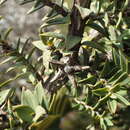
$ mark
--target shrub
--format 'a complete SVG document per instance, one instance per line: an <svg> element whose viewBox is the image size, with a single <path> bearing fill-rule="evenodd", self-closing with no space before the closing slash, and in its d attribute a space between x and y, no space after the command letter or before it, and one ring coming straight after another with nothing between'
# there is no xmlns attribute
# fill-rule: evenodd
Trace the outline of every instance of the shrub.
<svg viewBox="0 0 130 130"><path fill-rule="evenodd" d="M128 0L119 1L119 0L72 0L73 1L65 0L23 0L19 3L22 5L29 3L33 3L33 7L27 12L29 14L33 13L46 6L50 7L50 8L42 20L42 24L39 29L39 40L35 41L28 39L23 44L20 39L12 46L8 40L8 36L12 29L8 29L0 32L0 45L3 49L1 56L6 58L0 64L1 65L9 62L13 62L7 71L8 73L15 70L17 72L16 76L9 79L4 82L0 83L1 92L0 93L1 117L1 129L27 129L34 130L32 129L41 130L73 130L110 129L114 127L118 129L129 129L129 122L130 124L129 115L130 111L129 107L130 103L129 89L130 83L130 63L129 59L130 53L128 50L130 49L130 28L129 30L130 22L130 4ZM19 100L16 91L17 86L7 88L7 85L19 78L25 78L31 88L23 86L21 92ZM40 56L34 59L33 54L38 51L40 52ZM3 3L8 0L0 0L1 4L5 4ZM26 51L27 44L29 44L30 49ZM55 28L50 29L51 25Z"/></svg>

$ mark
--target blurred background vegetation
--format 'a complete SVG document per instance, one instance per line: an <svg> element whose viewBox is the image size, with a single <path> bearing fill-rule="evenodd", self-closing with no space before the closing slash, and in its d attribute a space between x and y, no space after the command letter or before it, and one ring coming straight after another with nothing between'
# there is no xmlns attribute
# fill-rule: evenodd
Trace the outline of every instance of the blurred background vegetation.
<svg viewBox="0 0 130 130"><path fill-rule="evenodd" d="M23 42L28 38L30 37L32 40L36 40L39 38L38 35L38 29L41 24L42 21L41 20L45 14L47 10L47 8L45 9L46 8L39 10L39 11L29 15L28 13L27 15L28 10L31 8L32 4L28 4L23 6L19 5L19 4L18 0L9 0L9 2L7 2L0 7L0 16L4 17L2 18L4 19L0 20L0 30L4 30L11 27L13 30L10 34L8 38L9 38L10 44L12 44L12 46L15 46L15 42L18 40L19 36ZM7 69L10 64L8 63L1 66L0 67L0 82L2 82L11 77L15 75L15 72L11 73L9 73L5 74L5 73ZM9 85L17 86L19 83L20 87L22 85L27 85L26 81L23 79L21 79L14 82ZM29 46L28 45L27 49L30 49L31 45L30 43ZM0 53L2 53L2 49L0 49ZM1 61L4 59L2 58L0 60Z"/></svg>

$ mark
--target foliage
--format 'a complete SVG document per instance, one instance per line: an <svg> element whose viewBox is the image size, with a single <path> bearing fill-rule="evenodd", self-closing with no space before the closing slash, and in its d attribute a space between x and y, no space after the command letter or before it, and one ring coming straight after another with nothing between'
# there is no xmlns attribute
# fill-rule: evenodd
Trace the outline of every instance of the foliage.
<svg viewBox="0 0 130 130"><path fill-rule="evenodd" d="M54 0L56 1L48 0L24 0L20 1L21 6L28 3L33 3L33 7L28 12L28 14L33 13L46 6L50 7L50 9L42 20L42 24L39 30L39 41L32 41L31 39L27 39L25 43L21 42L21 37L13 47L8 40L8 36L12 29L8 29L0 32L0 45L3 49L1 56L6 58L0 64L1 65L11 61L13 63L6 72L9 73L15 70L19 70L16 76L0 84L1 93L0 91L1 119L1 129L13 129L48 130L85 130L94 129L96 130L101 129L106 130L114 127L124 129L129 129L129 116L130 112L129 108L130 102L129 90L130 82L130 52L128 51L130 48L129 41L130 43L130 28L129 30L130 22L130 4L128 0L118 1L120 0L79 0ZM21 77L25 78L28 83L32 85L30 88L22 87L20 98L20 100L17 100L16 87L8 88L9 83ZM38 58L34 58L33 55L37 50L41 52L41 54ZM51 31L46 31L51 26L55 26L55 30ZM7 0L0 0L0 4L4 4ZM30 45L29 51L25 51L28 44Z"/></svg>

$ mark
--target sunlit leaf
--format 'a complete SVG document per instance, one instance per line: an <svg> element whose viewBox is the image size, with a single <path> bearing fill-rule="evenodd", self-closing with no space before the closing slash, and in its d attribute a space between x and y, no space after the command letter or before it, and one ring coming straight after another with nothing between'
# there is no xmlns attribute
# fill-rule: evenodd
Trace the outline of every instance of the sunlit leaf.
<svg viewBox="0 0 130 130"><path fill-rule="evenodd" d="M109 126L113 126L114 125L112 121L108 118L105 117L104 119L108 127Z"/></svg>
<svg viewBox="0 0 130 130"><path fill-rule="evenodd" d="M6 59L1 62L0 61L0 65L4 64L8 62L12 61L16 59L16 57L10 57Z"/></svg>
<svg viewBox="0 0 130 130"><path fill-rule="evenodd" d="M35 116L33 119L34 123L35 122L41 117L45 114L46 114L46 113L45 109L40 106L37 106L35 110L36 115Z"/></svg>
<svg viewBox="0 0 130 130"><path fill-rule="evenodd" d="M107 130L107 127L103 118L100 118L100 125L103 130Z"/></svg>
<svg viewBox="0 0 130 130"><path fill-rule="evenodd" d="M35 97L31 91L27 89L28 90L24 90L24 88L23 87L21 98L21 103L22 105L26 105L30 107L34 110L35 110L38 105L38 103Z"/></svg>
<svg viewBox="0 0 130 130"><path fill-rule="evenodd" d="M0 93L0 105L6 100L11 90L12 89L5 89L7 90L2 90Z"/></svg>
<svg viewBox="0 0 130 130"><path fill-rule="evenodd" d="M47 48L46 47L42 42L43 41L34 41L32 44L39 49L43 51Z"/></svg>
<svg viewBox="0 0 130 130"><path fill-rule="evenodd" d="M90 15L92 12L90 9L86 8L84 8L76 4L75 6L76 6L79 11L82 18L83 19Z"/></svg>
<svg viewBox="0 0 130 130"><path fill-rule="evenodd" d="M130 105L130 102L125 98L117 93L114 93L114 94L120 102L121 102L128 106Z"/></svg>
<svg viewBox="0 0 130 130"><path fill-rule="evenodd" d="M64 24L68 24L70 21L70 17L68 16L64 17L57 17L52 19L48 19L42 26L41 24L41 28L44 27L55 25Z"/></svg>
<svg viewBox="0 0 130 130"><path fill-rule="evenodd" d="M117 101L115 100L111 100L111 99L107 101L107 103L109 110L111 113L115 113L117 109Z"/></svg>
<svg viewBox="0 0 130 130"><path fill-rule="evenodd" d="M38 105L44 105L45 109L48 110L48 105L49 105L48 101L49 99L47 98L50 98L46 96L48 96L46 92L45 93L45 89L43 89L43 87L40 81L35 87L34 93L35 97L36 98L38 103L40 104Z"/></svg>
<svg viewBox="0 0 130 130"><path fill-rule="evenodd" d="M65 39L64 35L61 34L56 32L45 32L41 34L40 35L40 36L51 37L61 39Z"/></svg>
<svg viewBox="0 0 130 130"><path fill-rule="evenodd" d="M115 28L112 26L110 26L109 29L110 38L112 42L116 42L117 40L117 34Z"/></svg>

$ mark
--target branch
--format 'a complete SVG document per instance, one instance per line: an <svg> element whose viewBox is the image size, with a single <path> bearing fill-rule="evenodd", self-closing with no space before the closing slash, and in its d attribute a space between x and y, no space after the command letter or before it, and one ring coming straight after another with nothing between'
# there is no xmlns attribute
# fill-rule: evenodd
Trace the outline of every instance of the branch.
<svg viewBox="0 0 130 130"><path fill-rule="evenodd" d="M74 101L78 104L80 104L84 106L86 110L91 109L89 110L93 110L93 108L85 103L85 102L79 100L75 98L74 97Z"/></svg>
<svg viewBox="0 0 130 130"><path fill-rule="evenodd" d="M47 6L51 8L55 9L55 11L59 14L60 14L65 17L69 14L68 13L64 8L60 6L55 3L54 3L49 0L43 0L43 3Z"/></svg>

